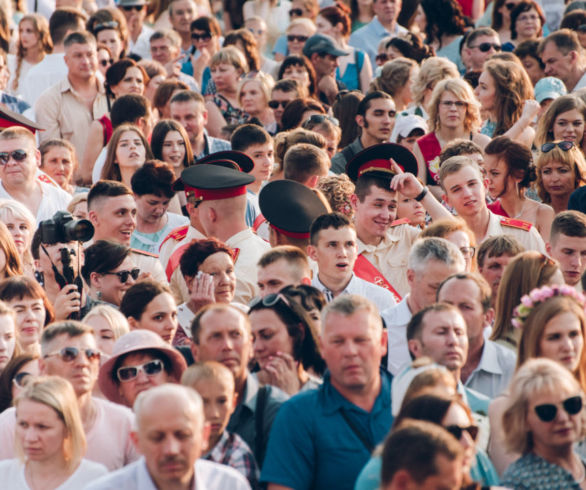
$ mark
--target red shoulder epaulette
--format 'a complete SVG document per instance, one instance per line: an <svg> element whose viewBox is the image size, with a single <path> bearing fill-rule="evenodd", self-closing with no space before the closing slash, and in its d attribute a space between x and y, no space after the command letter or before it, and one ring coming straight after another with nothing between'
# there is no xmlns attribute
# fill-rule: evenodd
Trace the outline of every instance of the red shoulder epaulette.
<svg viewBox="0 0 586 490"><path fill-rule="evenodd" d="M500 217L500 221L501 225L510 227L524 230L525 231L529 231L533 225L532 223L522 220L505 217Z"/></svg>
<svg viewBox="0 0 586 490"><path fill-rule="evenodd" d="M238 248L232 248L232 257L234 264L236 263L240 252L240 249Z"/></svg>
<svg viewBox="0 0 586 490"><path fill-rule="evenodd" d="M42 182L55 186L56 186L56 183L49 177L45 174L44 173L40 173L37 175L37 179Z"/></svg>
<svg viewBox="0 0 586 490"><path fill-rule="evenodd" d="M161 243L160 248L159 246L159 250L165 242L170 239L172 239L176 241L181 241L186 236L188 231L189 225L183 225L183 226L173 229L164 239Z"/></svg>
<svg viewBox="0 0 586 490"><path fill-rule="evenodd" d="M152 257L158 259L159 255L155 254L138 249L132 248L131 247L131 252L141 255Z"/></svg>
<svg viewBox="0 0 586 490"><path fill-rule="evenodd" d="M409 224L410 222L411 221L407 218L403 218L401 219L397 219L392 222L390 226L393 227L394 227L405 224Z"/></svg>

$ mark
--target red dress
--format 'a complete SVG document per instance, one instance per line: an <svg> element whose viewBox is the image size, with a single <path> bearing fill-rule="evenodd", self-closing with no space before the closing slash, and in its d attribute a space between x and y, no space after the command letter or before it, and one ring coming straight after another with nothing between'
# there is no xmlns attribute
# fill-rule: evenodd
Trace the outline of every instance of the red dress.
<svg viewBox="0 0 586 490"><path fill-rule="evenodd" d="M462 11L465 16L471 17L472 15L473 0L457 0L457 4L458 2L462 8Z"/></svg>
<svg viewBox="0 0 586 490"><path fill-rule="evenodd" d="M438 159L442 149L438 140L434 132L425 135L418 139L417 141L425 162L427 171L427 184L439 184L439 162L435 160Z"/></svg>

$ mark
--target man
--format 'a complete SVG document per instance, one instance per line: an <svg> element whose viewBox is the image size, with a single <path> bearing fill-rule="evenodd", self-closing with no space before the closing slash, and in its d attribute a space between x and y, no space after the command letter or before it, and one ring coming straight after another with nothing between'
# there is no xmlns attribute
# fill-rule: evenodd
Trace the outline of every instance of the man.
<svg viewBox="0 0 586 490"><path fill-rule="evenodd" d="M323 293L328 302L343 294L354 294L363 296L373 302L380 312L396 304L392 294L388 290L359 278L354 274L353 270L357 255L357 242L356 233L348 218L339 213L329 213L315 219L311 226L310 235L310 244L307 248L308 256L317 263L318 271L312 281L312 285Z"/></svg>
<svg viewBox="0 0 586 490"><path fill-rule="evenodd" d="M568 29L561 29L554 32L541 41L537 52L545 66L544 74L549 77L555 77L563 81L569 93L574 92L586 86L586 62L584 58L584 52L576 33Z"/></svg>
<svg viewBox="0 0 586 490"><path fill-rule="evenodd" d="M93 396L92 392L97 381L100 361L100 355L96 345L93 328L78 322L67 321L52 324L43 331L41 342L41 356L39 366L41 374L59 376L69 381L74 389L86 435L87 447L85 458L103 464L110 470L118 469L139 458L131 443L130 436L133 420L133 413L127 408ZM15 422L14 407L4 411L0 416L0 459L14 458L14 440Z"/></svg>
<svg viewBox="0 0 586 490"><path fill-rule="evenodd" d="M464 385L477 391L492 399L501 394L506 389L515 370L516 356L512 350L490 340L485 340L485 329L490 327L494 317L494 310L490 307L491 291L490 286L480 275L473 273L461 273L449 277L441 283L437 293L438 302L447 303L457 307L465 320L467 328L468 344L468 355L460 375L460 380Z"/></svg>
<svg viewBox="0 0 586 490"><path fill-rule="evenodd" d="M192 91L199 92L199 87L194 78L180 71L181 66L179 62L181 55L181 38L177 32L169 29L161 29L154 32L149 38L151 58L164 66L167 71L169 77L173 77L187 84ZM190 0L179 0L181 1L190 2Z"/></svg>
<svg viewBox="0 0 586 490"><path fill-rule="evenodd" d="M391 433L385 442L382 454L382 465L381 490L430 489L457 490L462 487L463 467L463 452L461 444L449 433L437 424L421 421L410 420L403 423Z"/></svg>
<svg viewBox="0 0 586 490"><path fill-rule="evenodd" d="M512 237L507 235L498 235L486 239L481 244L476 253L478 269L479 272L491 287L491 307L494 308L497 296L499 285L506 266L514 256L524 251L524 249L520 243Z"/></svg>
<svg viewBox="0 0 586 490"><path fill-rule="evenodd" d="M36 218L37 222L51 218L56 212L65 210L71 200L71 196L56 185L46 182L37 178L37 173L41 160L40 152L37 150L35 136L27 129L15 126L4 130L0 134L0 198L16 200L26 206Z"/></svg>
<svg viewBox="0 0 586 490"><path fill-rule="evenodd" d="M396 110L394 102L389 94L379 91L374 91L367 94L359 103L355 119L357 125L361 128L359 136L345 148L339 152L332 158L331 171L338 174L345 172L347 164L359 153L366 148L382 143L388 142L392 134L395 123Z"/></svg>
<svg viewBox="0 0 586 490"><path fill-rule="evenodd" d="M379 43L386 37L393 37L408 32L405 28L397 24L397 19L401 10L402 4L402 0L374 0L372 6L375 16L368 24L355 31L350 37L349 44L354 47L364 50L370 58L372 67L376 67L376 56Z"/></svg>
<svg viewBox="0 0 586 490"><path fill-rule="evenodd" d="M498 33L488 27L482 27L473 30L466 39L462 54L462 59L467 72L477 73L481 72L485 61L496 53L501 51L501 45Z"/></svg>
<svg viewBox="0 0 586 490"><path fill-rule="evenodd" d="M128 49L130 53L134 54L147 59L151 57L150 46L150 38L153 33L153 29L145 25L144 21L147 14L147 8L148 2L144 0L120 0L117 5L124 15L128 28Z"/></svg>
<svg viewBox="0 0 586 490"><path fill-rule="evenodd" d="M188 135L195 159L199 159L210 154L231 149L229 142L208 136L205 127L208 115L204 99L199 93L191 91L182 91L177 93L171 98L170 105L171 118L180 123L185 129Z"/></svg>
<svg viewBox="0 0 586 490"><path fill-rule="evenodd" d="M112 181L102 180L95 184L90 190L87 203L88 209L88 218L92 223L95 230L93 240L110 240L129 247L132 235L136 227L136 219L137 207L131 190L124 184ZM144 273L150 273L153 279L160 282L166 283L166 277L161 265L158 260L156 255L132 248L132 255L135 265Z"/></svg>
<svg viewBox="0 0 586 490"><path fill-rule="evenodd" d="M324 34L314 34L305 43L303 49L303 55L309 59L314 68L316 76L316 84L319 94L319 99L323 102L332 105L340 89L347 88L336 80L336 72L339 57L348 55L348 52L341 50L336 44L334 39Z"/></svg>
<svg viewBox="0 0 586 490"><path fill-rule="evenodd" d="M271 91L271 99L268 104L272 110L278 127L280 128L282 115L287 104L289 102L297 98L302 97L302 88L296 80L287 79L277 81Z"/></svg>
<svg viewBox="0 0 586 490"><path fill-rule="evenodd" d="M233 306L217 303L203 308L197 313L191 325L192 335L191 351L196 362L216 361L226 366L234 375L237 398L237 407L231 417L227 430L238 434L251 448L260 467L263 461L273 421L282 403L288 398L283 392L274 387L268 386L260 389L257 378L251 375L248 369L248 364L252 354L252 338L248 317Z"/></svg>
<svg viewBox="0 0 586 490"><path fill-rule="evenodd" d="M372 450L384 439L392 424L390 386L391 376L387 372L379 370L380 361L386 350L386 335L376 306L364 297L356 295L343 295L328 304L322 312L322 329L320 337L320 350L328 368L321 388L295 396L283 404L274 423L260 481L267 482L269 490L334 488L338 490L353 489L357 476L370 457Z"/></svg>
<svg viewBox="0 0 586 490"><path fill-rule="evenodd" d="M174 31L178 33L181 39L181 53L184 54L191 48L191 32L190 27L192 23L198 16L197 6L193 0L171 0L168 9L170 22Z"/></svg>
<svg viewBox="0 0 586 490"><path fill-rule="evenodd" d="M440 285L445 279L453 274L465 272L465 260L457 247L443 238L425 238L414 243L409 254L406 274L410 292L395 306L387 309L382 313L388 332L388 354L387 369L395 376L404 365L411 362L407 343L406 330L408 323L415 314L436 301L436 293Z"/></svg>
<svg viewBox="0 0 586 490"><path fill-rule="evenodd" d="M565 211L557 214L552 223L550 235L550 240L547 246L547 252L551 257L559 262L566 284L581 289L580 279L586 268L586 215L578 211Z"/></svg>
<svg viewBox="0 0 586 490"><path fill-rule="evenodd" d="M35 110L37 121L45 130L39 136L41 142L51 139L60 138L70 141L75 148L78 156L84 155L85 148L88 138L91 123L108 113L108 104L103 84L96 75L97 67L97 48L95 38L88 32L74 32L65 37L64 46L65 53L64 60L68 70L67 77L43 92L39 97L35 105Z"/></svg>
<svg viewBox="0 0 586 490"><path fill-rule="evenodd" d="M244 477L234 469L227 466L199 459L206 451L211 427L205 421L201 397L195 390L174 384L165 384L140 393L135 403L136 426L131 434L134 445L144 457L134 463L94 481L87 486L87 490L103 490L117 488L128 490L144 490L167 489L187 490L196 488L228 488L238 490L250 489L250 485Z"/></svg>
<svg viewBox="0 0 586 490"><path fill-rule="evenodd" d="M312 273L306 254L300 248L289 245L280 245L272 248L263 254L259 260L257 270L257 280L260 296L262 297L272 294L277 293L286 286L297 286L303 284L310 285Z"/></svg>
<svg viewBox="0 0 586 490"><path fill-rule="evenodd" d="M285 154L283 160L283 175L286 180L291 180L302 184L312 189L317 187L320 179L327 176L330 165L330 161L327 153L314 145L307 143L297 143L289 148Z"/></svg>
<svg viewBox="0 0 586 490"><path fill-rule="evenodd" d="M453 207L457 214L465 221L467 226L475 235L477 243L481 243L488 237L505 234L513 236L528 250L536 250L545 254L545 246L541 237L535 226L528 222L496 215L489 210L486 203L486 189L480 168L477 163L468 156L454 156L446 160L440 168L439 177L444 199L447 204Z"/></svg>

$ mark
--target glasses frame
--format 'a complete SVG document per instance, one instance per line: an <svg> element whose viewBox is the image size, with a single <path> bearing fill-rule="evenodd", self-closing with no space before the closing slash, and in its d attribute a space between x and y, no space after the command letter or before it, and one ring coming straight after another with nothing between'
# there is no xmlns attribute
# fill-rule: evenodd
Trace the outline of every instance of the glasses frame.
<svg viewBox="0 0 586 490"><path fill-rule="evenodd" d="M144 372L147 377L154 376L160 373L164 370L164 362L160 359L153 359L142 364L134 366L126 366L118 368L116 374L118 380L122 383L129 382L135 380L138 376L140 372ZM133 370L134 368L135 372L133 376L123 380L121 374L120 376L121 371L128 370ZM156 367L156 371L149 374L146 367L150 365Z"/></svg>
<svg viewBox="0 0 586 490"><path fill-rule="evenodd" d="M55 352L44 355L43 358L47 358L52 357L59 356L63 362L68 363L74 362L79 356L83 352L89 361L99 360L101 355L99 350L90 348L86 349L79 349L76 347L65 347L60 350Z"/></svg>
<svg viewBox="0 0 586 490"><path fill-rule="evenodd" d="M130 270L126 270L115 272L105 272L101 275L114 275L118 276L121 284L125 284L128 280L129 275L133 280L137 280L140 274L140 268L134 268Z"/></svg>
<svg viewBox="0 0 586 490"><path fill-rule="evenodd" d="M8 164L11 158L16 162L21 162L25 161L28 156L28 152L22 149L18 149L10 152L0 152L0 166L4 166L4 165Z"/></svg>
<svg viewBox="0 0 586 490"><path fill-rule="evenodd" d="M455 437L458 441L461 440L463 433L467 432L473 441L476 441L479 433L479 427L476 425L471 425L467 427L461 427L457 425L449 425L444 427L447 431Z"/></svg>
<svg viewBox="0 0 586 490"><path fill-rule="evenodd" d="M547 153L552 150L557 146L558 147L563 151L568 151L572 149L575 145L572 141L560 141L558 142L548 142L544 143L541 147L541 152L543 153Z"/></svg>
<svg viewBox="0 0 586 490"><path fill-rule="evenodd" d="M285 37L287 38L287 42L294 42L305 43L309 38L308 36L298 35L293 35L289 34Z"/></svg>
<svg viewBox="0 0 586 490"><path fill-rule="evenodd" d="M534 407L535 412L540 421L547 423L553 422L556 418L558 413L558 404L542 404ZM584 406L582 398L579 394L575 396L571 397L564 400L559 404L569 416L574 416L580 413Z"/></svg>
<svg viewBox="0 0 586 490"><path fill-rule="evenodd" d="M486 42L479 44L475 46L470 46L469 49L473 49L478 48L481 52L485 53L489 51L492 47L495 51L499 52L502 50L502 46L499 44L498 44Z"/></svg>

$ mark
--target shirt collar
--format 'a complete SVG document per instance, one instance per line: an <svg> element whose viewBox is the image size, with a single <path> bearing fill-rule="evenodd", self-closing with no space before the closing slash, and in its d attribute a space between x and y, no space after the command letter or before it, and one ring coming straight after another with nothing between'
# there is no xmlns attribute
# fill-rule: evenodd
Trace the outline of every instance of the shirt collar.
<svg viewBox="0 0 586 490"><path fill-rule="evenodd" d="M137 488L140 488L142 490L158 490L150 474L146 465L146 461L143 456L138 462L137 475ZM192 490L205 490L205 483L197 478L197 472L194 465L195 477L193 483Z"/></svg>
<svg viewBox="0 0 586 490"><path fill-rule="evenodd" d="M254 412L256 408L256 399L259 389L259 383L257 378L249 373L247 377L243 395L243 405L250 409L251 412Z"/></svg>
<svg viewBox="0 0 586 490"><path fill-rule="evenodd" d="M475 371L484 371L489 373L501 375L504 374L499 363L498 355L496 346L492 341L486 340L484 344L483 350L480 361Z"/></svg>
<svg viewBox="0 0 586 490"><path fill-rule="evenodd" d="M358 252L359 254L365 252L369 253L373 253L377 251L383 250L393 245L399 241L399 237L391 233L390 227L381 241L378 245L373 245L364 243L357 237Z"/></svg>

